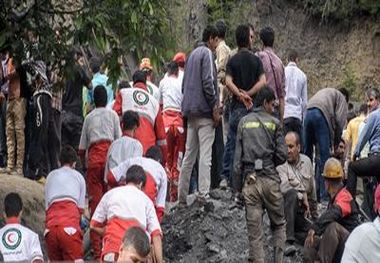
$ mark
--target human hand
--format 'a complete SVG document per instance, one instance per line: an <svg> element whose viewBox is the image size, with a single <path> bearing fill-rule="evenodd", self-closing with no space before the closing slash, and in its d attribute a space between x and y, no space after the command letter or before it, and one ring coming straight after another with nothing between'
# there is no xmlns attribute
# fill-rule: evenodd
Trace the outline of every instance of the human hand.
<svg viewBox="0 0 380 263"><path fill-rule="evenodd" d="M307 196L308 195L304 194L303 199L302 201L305 208L305 210L304 217L306 218L310 218L311 216L310 207Z"/></svg>
<svg viewBox="0 0 380 263"><path fill-rule="evenodd" d="M310 229L306 238L305 242L305 246L309 248L313 247L314 243L314 237L315 231L312 229Z"/></svg>
<svg viewBox="0 0 380 263"><path fill-rule="evenodd" d="M240 90L239 95L239 100L244 104L247 109L248 109L252 108L253 104L252 99L245 91Z"/></svg>
<svg viewBox="0 0 380 263"><path fill-rule="evenodd" d="M217 127L219 125L221 117L220 109L218 104L216 104L213 109L213 115L214 127Z"/></svg>

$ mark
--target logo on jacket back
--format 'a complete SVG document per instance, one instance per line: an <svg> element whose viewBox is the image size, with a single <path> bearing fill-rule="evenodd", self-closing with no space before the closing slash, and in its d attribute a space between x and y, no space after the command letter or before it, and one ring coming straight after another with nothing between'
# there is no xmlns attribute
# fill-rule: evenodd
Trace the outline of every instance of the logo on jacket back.
<svg viewBox="0 0 380 263"><path fill-rule="evenodd" d="M9 228L11 229L6 230L3 235L2 238L2 242L5 248L12 250L16 249L20 244L22 239L22 235L20 231L18 229L14 228Z"/></svg>
<svg viewBox="0 0 380 263"><path fill-rule="evenodd" d="M149 96L145 93L141 91L136 90L136 91L133 92L133 98L136 103L141 106L142 106L146 105L149 101Z"/></svg>

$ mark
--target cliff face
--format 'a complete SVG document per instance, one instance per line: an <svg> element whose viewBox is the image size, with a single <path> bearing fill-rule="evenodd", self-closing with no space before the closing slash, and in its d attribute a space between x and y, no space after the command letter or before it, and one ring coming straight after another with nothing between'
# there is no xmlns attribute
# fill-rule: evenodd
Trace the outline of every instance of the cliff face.
<svg viewBox="0 0 380 263"><path fill-rule="evenodd" d="M307 10L291 1L275 0L268 1L264 0L250 1L239 0L226 13L221 12L220 17L227 17L226 21L229 26L229 35L226 40L231 47L235 46L234 39L234 30L238 24L250 22L255 26L257 33L263 26L271 26L276 31L275 49L285 64L288 52L291 48L296 50L301 54L300 67L308 76L309 92L311 94L324 87L336 87L345 86L352 90L357 99L361 98L364 89L368 86L380 86L380 18L366 15L356 16L348 21L332 21L321 23L321 19L307 14ZM175 32L179 49L185 49L190 50L195 41L201 37L202 30L210 20L210 1L186 0L188 1L173 1L172 18L177 26ZM260 48L260 43L257 38L255 47Z"/></svg>

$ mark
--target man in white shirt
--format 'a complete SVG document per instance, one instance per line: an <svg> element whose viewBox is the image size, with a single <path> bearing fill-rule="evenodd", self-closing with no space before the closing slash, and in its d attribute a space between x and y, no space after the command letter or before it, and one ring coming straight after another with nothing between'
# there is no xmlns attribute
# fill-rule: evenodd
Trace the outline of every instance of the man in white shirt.
<svg viewBox="0 0 380 263"><path fill-rule="evenodd" d="M42 253L38 235L34 232L20 224L22 215L23 204L20 196L16 193L9 193L4 200L4 213L6 224L3 228L0 229L0 249L4 262L22 262L43 263L43 255Z"/></svg>
<svg viewBox="0 0 380 263"><path fill-rule="evenodd" d="M380 185L378 185L375 192L375 212L377 216L373 222L365 223L355 228L347 240L345 244L345 248L341 262L348 263L380 262Z"/></svg>
<svg viewBox="0 0 380 263"><path fill-rule="evenodd" d="M304 115L306 110L307 102L307 78L303 71L298 68L297 64L299 60L298 53L293 49L289 54L289 62L285 69L285 99L284 122L284 135L290 131L296 132L302 137L302 124Z"/></svg>

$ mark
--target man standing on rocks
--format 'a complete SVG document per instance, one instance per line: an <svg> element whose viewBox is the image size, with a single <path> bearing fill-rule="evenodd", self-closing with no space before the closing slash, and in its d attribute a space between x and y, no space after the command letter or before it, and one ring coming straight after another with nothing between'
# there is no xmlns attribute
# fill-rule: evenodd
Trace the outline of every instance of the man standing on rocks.
<svg viewBox="0 0 380 263"><path fill-rule="evenodd" d="M239 193L243 193L246 210L246 215L249 243L249 262L264 262L265 257L264 253L263 242L264 235L262 217L265 208L267 212L270 220L273 235L274 257L273 262L280 263L283 259L285 240L285 222L283 196L280 190L280 179L275 167L282 164L286 161L287 154L286 147L279 120L272 116L275 98L273 91L269 87L264 87L257 94L254 101L254 108L253 112L242 118L239 123L236 141L233 184L239 201L240 198Z"/></svg>
<svg viewBox="0 0 380 263"><path fill-rule="evenodd" d="M182 110L183 116L187 118L187 129L186 149L179 181L179 203L186 204L186 198L189 191L190 179L192 170L199 152L199 190L201 197L206 197L209 191L211 182L210 177L212 150L212 146L215 136L215 128L218 124L220 120L219 105L219 99L217 87L217 75L215 61L212 52L214 52L218 43L218 30L213 26L207 26L203 32L202 41L191 53L186 63L183 84L183 93Z"/></svg>

